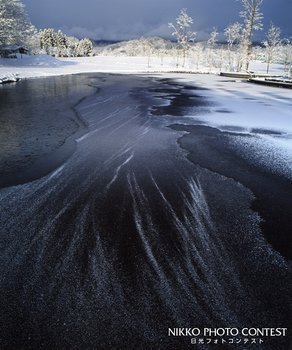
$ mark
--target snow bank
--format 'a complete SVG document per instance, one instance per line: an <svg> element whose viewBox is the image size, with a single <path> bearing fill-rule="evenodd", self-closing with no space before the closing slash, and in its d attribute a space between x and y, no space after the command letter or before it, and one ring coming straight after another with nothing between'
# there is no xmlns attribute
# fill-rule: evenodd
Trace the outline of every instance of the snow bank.
<svg viewBox="0 0 292 350"><path fill-rule="evenodd" d="M11 74L1 75L0 73L0 84L2 84L10 82L17 82L19 79L18 75L13 73L9 73Z"/></svg>
<svg viewBox="0 0 292 350"><path fill-rule="evenodd" d="M18 54L16 58L0 58L0 76L6 76L10 74L16 74L20 78L37 77L54 75L58 75L69 74L68 66L72 63L65 62L48 55L37 55L31 56Z"/></svg>
<svg viewBox="0 0 292 350"><path fill-rule="evenodd" d="M24 55L18 54L17 53L16 58L4 58L0 59L0 64L7 67L26 67L33 66L54 67L58 67L63 66L66 64L64 62L60 61L60 60L48 55L31 55L33 56L22 54Z"/></svg>

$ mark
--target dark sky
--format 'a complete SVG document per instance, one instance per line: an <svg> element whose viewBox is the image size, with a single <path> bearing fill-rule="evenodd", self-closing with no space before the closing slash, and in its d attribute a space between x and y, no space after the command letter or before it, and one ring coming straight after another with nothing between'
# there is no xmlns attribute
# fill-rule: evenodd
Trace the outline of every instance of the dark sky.
<svg viewBox="0 0 292 350"><path fill-rule="evenodd" d="M62 30L66 33L81 37L85 36L95 39L119 40L142 36L158 35L170 38L169 22L174 22L181 8L187 8L189 15L195 20L192 30L198 32L197 39L205 39L215 26L220 32L229 24L239 20L239 12L241 8L241 1L231 0L23 0L32 23L39 28L51 27ZM260 36L264 35L271 20L282 29L282 36L287 37L292 36L292 0L264 0L262 7L264 18L265 29L261 32Z"/></svg>

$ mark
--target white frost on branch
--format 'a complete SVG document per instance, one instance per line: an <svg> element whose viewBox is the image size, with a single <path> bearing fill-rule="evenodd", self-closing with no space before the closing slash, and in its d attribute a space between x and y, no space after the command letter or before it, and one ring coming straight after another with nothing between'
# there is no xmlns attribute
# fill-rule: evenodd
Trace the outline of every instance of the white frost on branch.
<svg viewBox="0 0 292 350"><path fill-rule="evenodd" d="M176 37L179 49L182 50L183 56L183 64L182 64L184 67L186 55L190 47L190 43L194 41L197 33L190 30L189 29L193 23L193 19L187 14L187 9L183 8L180 12L179 16L176 18L176 22L175 24L171 23L169 23L169 27L173 30L172 35Z"/></svg>
<svg viewBox="0 0 292 350"><path fill-rule="evenodd" d="M242 17L244 22L242 42L242 46L243 52L245 56L245 69L248 70L252 52L252 42L254 31L262 30L263 26L262 22L263 18L263 15L261 11L261 6L264 0L241 0L244 9L240 13L240 17Z"/></svg>

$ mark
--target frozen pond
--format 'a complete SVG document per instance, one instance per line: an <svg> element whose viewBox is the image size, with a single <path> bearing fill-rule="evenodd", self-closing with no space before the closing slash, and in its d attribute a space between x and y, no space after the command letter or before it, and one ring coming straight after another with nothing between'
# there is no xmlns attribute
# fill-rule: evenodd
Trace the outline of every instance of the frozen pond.
<svg viewBox="0 0 292 350"><path fill-rule="evenodd" d="M251 162L241 139L253 137L204 125L201 118L214 108L213 102L201 86L154 77L93 74L25 81L19 85L0 90L1 102L1 120L14 140L1 141L10 153L4 162L5 152L1 156L4 171L0 193L1 217L0 251L2 333L0 339L0 348L64 349L68 348L125 349L185 349L191 346L189 337L168 337L168 328L183 327L238 327L287 327L291 313L291 270L286 259L289 255L287 235L291 230L292 201L288 195L292 190L291 181L271 171L255 160ZM288 337L264 339L264 350L288 348ZM16 152L29 152L32 161L21 163L25 155ZM251 349L254 345L241 343L236 349ZM277 236L274 229L280 225L283 233ZM42 167L49 160L50 168ZM213 348L205 343L204 350ZM41 138L48 147L47 153ZM263 218L271 229L264 225ZM23 119L28 118L29 126Z"/></svg>

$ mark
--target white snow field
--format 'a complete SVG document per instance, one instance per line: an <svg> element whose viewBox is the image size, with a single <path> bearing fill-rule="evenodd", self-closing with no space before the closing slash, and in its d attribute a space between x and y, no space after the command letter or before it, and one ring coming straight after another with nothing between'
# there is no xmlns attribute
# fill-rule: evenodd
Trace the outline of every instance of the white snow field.
<svg viewBox="0 0 292 350"><path fill-rule="evenodd" d="M194 64L192 58L187 60L184 68L176 66L176 58L168 57L163 57L163 65L160 57L150 57L148 66L148 57L137 56L133 57L127 56L105 56L83 57L56 58L46 55L36 55L32 56L22 55L18 55L17 59L6 59L0 58L0 76L13 73L17 74L21 78L26 78L48 76L83 73L100 72L127 73L166 72L173 71L171 72L191 71L197 73L219 73L218 69L200 66L194 70ZM266 65L256 61L251 63L250 67L250 71L255 71L261 73L265 73L266 69ZM283 70L281 65L271 64L270 74L283 74Z"/></svg>
<svg viewBox="0 0 292 350"><path fill-rule="evenodd" d="M160 58L151 58L150 63L148 68L148 57L131 57L121 56L117 57L111 56L107 56L58 58L59 59L45 55L40 55L30 56L22 55L22 58L18 55L17 59L0 59L0 75L15 73L22 78L40 77L49 76L70 74L98 72L129 73L139 73L163 71L177 70L175 60L171 58L165 58L163 66L161 64Z"/></svg>

